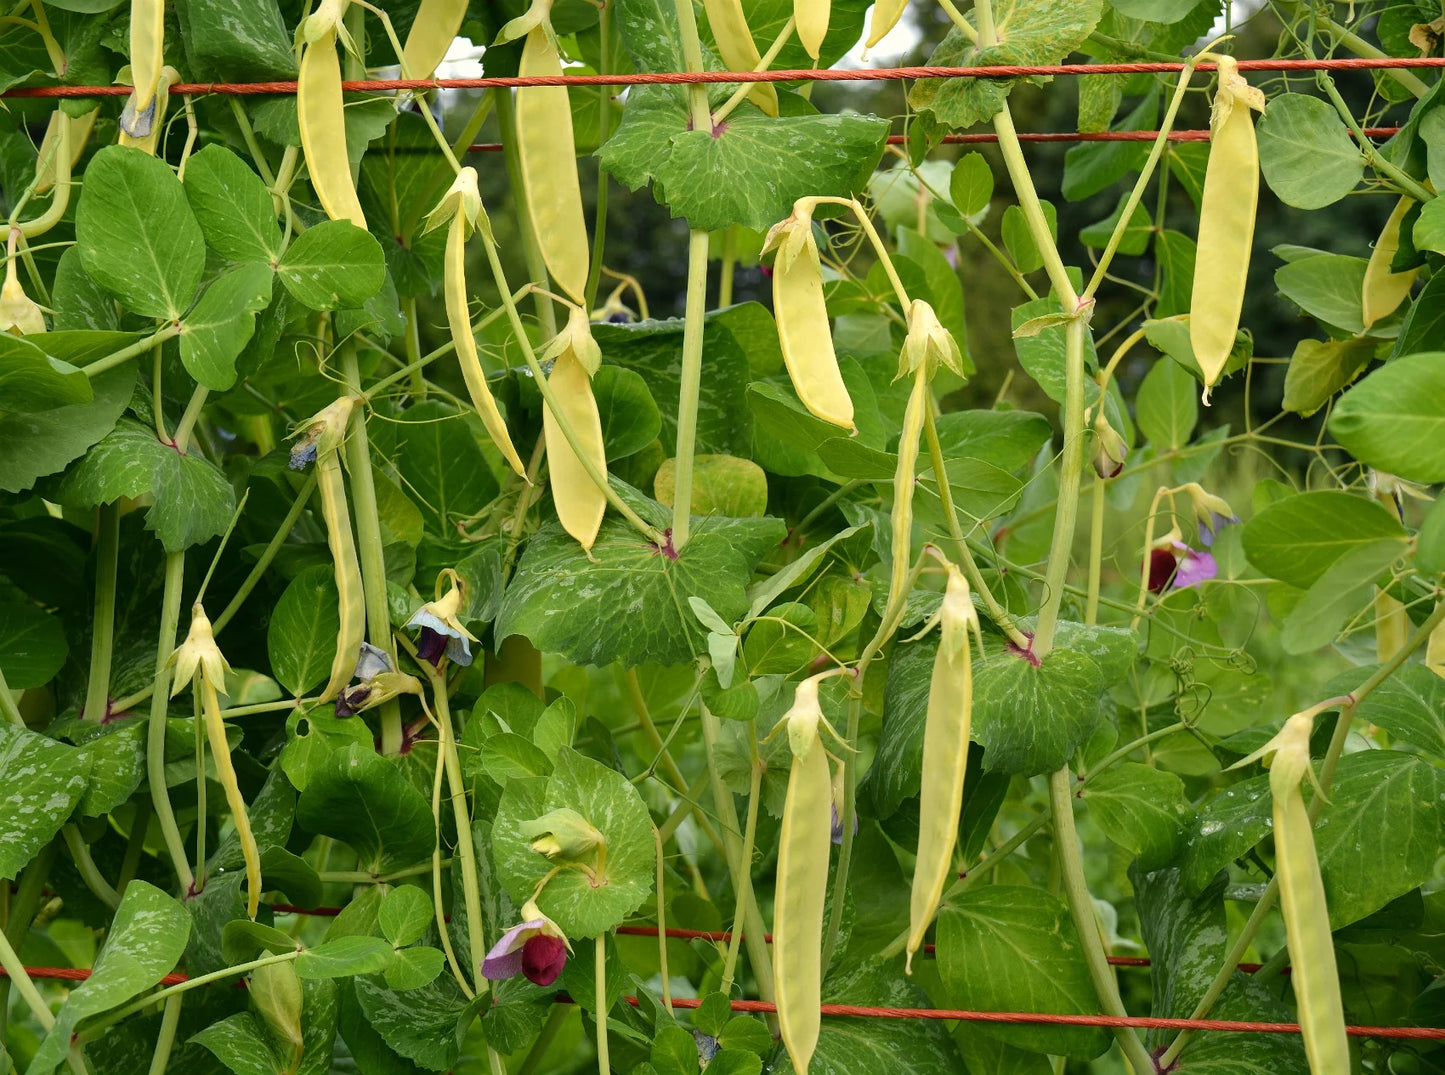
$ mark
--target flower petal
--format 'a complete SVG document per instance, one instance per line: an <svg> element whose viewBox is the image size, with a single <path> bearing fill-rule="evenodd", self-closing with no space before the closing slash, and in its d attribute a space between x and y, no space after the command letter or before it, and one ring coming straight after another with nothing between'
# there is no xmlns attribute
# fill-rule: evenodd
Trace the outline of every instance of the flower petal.
<svg viewBox="0 0 1445 1075"><path fill-rule="evenodd" d="M539 986L550 986L560 975L565 966L567 955L565 942L560 938L540 933L526 940L521 952L522 972L528 980Z"/></svg>
<svg viewBox="0 0 1445 1075"><path fill-rule="evenodd" d="M1172 584L1173 588L1178 589L1188 588L1215 578L1217 574L1217 564L1212 554L1191 549L1186 549L1180 559Z"/></svg>

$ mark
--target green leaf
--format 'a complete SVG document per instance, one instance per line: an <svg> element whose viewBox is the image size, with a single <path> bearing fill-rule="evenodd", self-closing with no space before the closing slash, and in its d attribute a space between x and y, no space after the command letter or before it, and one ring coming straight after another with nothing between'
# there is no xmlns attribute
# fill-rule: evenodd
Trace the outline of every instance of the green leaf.
<svg viewBox="0 0 1445 1075"><path fill-rule="evenodd" d="M210 1025L189 1038L190 1042L203 1046L236 1075L282 1075L287 1070L279 1061L273 1049L269 1035L260 1020L250 1011L237 1013Z"/></svg>
<svg viewBox="0 0 1445 1075"><path fill-rule="evenodd" d="M1435 346L1445 328L1445 274L1435 274L1428 280L1423 288L1410 304L1391 355L1392 359L1428 350Z"/></svg>
<svg viewBox="0 0 1445 1075"><path fill-rule="evenodd" d="M71 1042L71 1035L83 1019L114 1009L153 986L174 969L184 952L191 927L190 917L177 901L143 880L130 880L88 979L69 992L54 1025L37 1049L26 1075L49 1075L64 1059Z"/></svg>
<svg viewBox="0 0 1445 1075"><path fill-rule="evenodd" d="M694 458L692 512L697 515L742 518L762 516L766 511L768 499L767 476L761 467L750 459L718 454L697 454ZM675 490L675 460L665 460L654 477L654 496L666 508L673 507Z"/></svg>
<svg viewBox="0 0 1445 1075"><path fill-rule="evenodd" d="M304 569L290 582L273 610L267 628L267 645L272 673L280 684L294 697L301 698L311 689L327 679L335 656L337 635L339 628L339 599L332 568L323 564Z"/></svg>
<svg viewBox="0 0 1445 1075"><path fill-rule="evenodd" d="M795 201L802 196L850 196L863 187L880 158L889 128L886 119L850 114L767 117L751 104L742 104L713 132L691 131L685 95L671 88L649 87L630 95L621 126L597 153L606 169L633 191L652 180L654 196L676 217L686 217L691 228L715 231L735 223L761 232L790 214Z"/></svg>
<svg viewBox="0 0 1445 1075"><path fill-rule="evenodd" d="M1192 291L1197 248L1194 240L1179 232L1163 227L1156 235L1154 249L1161 277L1159 298L1154 308L1155 318L1165 318L1189 312L1192 300Z"/></svg>
<svg viewBox="0 0 1445 1075"><path fill-rule="evenodd" d="M1192 348L1187 314L1145 321L1146 338L1150 345L1175 361L1202 384L1203 376ZM1252 354L1253 340L1246 331L1241 330L1236 333L1236 341L1226 362L1224 376L1237 372L1246 366Z"/></svg>
<svg viewBox="0 0 1445 1075"><path fill-rule="evenodd" d="M106 815L129 799L145 776L145 726L143 721L129 720L124 722L114 721L97 727L84 722L100 734L82 736L78 730L70 734L90 760L90 780L77 810L83 817L98 817Z"/></svg>
<svg viewBox="0 0 1445 1075"><path fill-rule="evenodd" d="M1200 0L1110 0L1110 4L1118 13L1127 17L1155 23L1171 24L1179 21L1200 5Z"/></svg>
<svg viewBox="0 0 1445 1075"><path fill-rule="evenodd" d="M93 399L91 384L83 371L68 363L51 357L31 340L0 332L0 412L33 413L86 404Z"/></svg>
<svg viewBox="0 0 1445 1075"><path fill-rule="evenodd" d="M276 267L281 281L296 300L314 311L359 308L382 287L385 276L385 260L380 244L366 231L345 220L329 220L309 228L294 239Z"/></svg>
<svg viewBox="0 0 1445 1075"><path fill-rule="evenodd" d="M489 998L479 997L469 1003L451 975L447 973L423 987L401 991L390 989L380 975L361 975L354 983L356 1001L367 1022L391 1050L425 1070L450 1071L460 1057L462 1041L478 1010Z"/></svg>
<svg viewBox="0 0 1445 1075"><path fill-rule="evenodd" d="M1179 364L1166 357L1155 363L1140 385L1136 401L1138 426L1152 444L1160 449L1176 450L1188 444L1198 420L1198 401L1195 381Z"/></svg>
<svg viewBox="0 0 1445 1075"><path fill-rule="evenodd" d="M149 317L178 321L193 300L205 265L205 247L202 232L186 199L182 185L166 162L132 146L109 146L100 150L88 164L76 214L76 243L85 272L133 312Z"/></svg>
<svg viewBox="0 0 1445 1075"><path fill-rule="evenodd" d="M91 759L84 751L7 723L0 724L0 773L5 777L0 789L0 877L12 879L59 832L86 790ZM8 679L10 665L5 664Z"/></svg>
<svg viewBox="0 0 1445 1075"><path fill-rule="evenodd" d="M1094 1014L1098 1005L1083 952L1068 909L1056 895L1031 887L998 884L974 887L945 907L938 916L937 959L947 1005L980 1010L1076 1014ZM1018 1026L980 1023L973 1030L1021 1048L1086 1060L1106 1051L1111 1038L1103 1028Z"/></svg>
<svg viewBox="0 0 1445 1075"><path fill-rule="evenodd" d="M975 658L972 738L985 748L984 763L988 770L1027 775L1056 770L1067 763L1073 751L1087 739L1099 719L1099 697L1104 687L1101 669L1088 654L1058 645L1039 663L1033 658L994 644L981 660Z"/></svg>
<svg viewBox="0 0 1445 1075"><path fill-rule="evenodd" d="M264 183L242 159L224 146L212 143L191 157L187 165L184 181L185 194L209 246L224 257L236 262L255 262L271 266L281 257L282 239L271 197ZM244 6L264 12L265 4L248 1Z"/></svg>
<svg viewBox="0 0 1445 1075"><path fill-rule="evenodd" d="M972 216L981 212L988 207L993 194L994 184L992 169L981 153L973 150L958 160L950 177L950 197L956 209L965 216Z"/></svg>
<svg viewBox="0 0 1445 1075"><path fill-rule="evenodd" d="M1360 461L1410 481L1432 483L1445 480L1445 352L1425 352L1398 359L1376 370L1345 394L1333 411L1329 428L1340 444Z"/></svg>
<svg viewBox="0 0 1445 1075"><path fill-rule="evenodd" d="M492 852L502 884L518 906L531 897L541 879L551 871L553 863L531 847L522 827L550 811L564 808L576 811L604 836L606 844L604 863L595 880L579 869L562 869L544 887L537 904L570 938L592 937L612 929L637 910L653 889L655 855L650 816L635 787L620 773L569 748L559 749L554 774L545 780L511 781L503 794L492 832Z"/></svg>
<svg viewBox="0 0 1445 1075"><path fill-rule="evenodd" d="M1141 170L1149 154L1149 143L1137 141L1083 142L1069 147L1065 154L1061 192L1068 201L1080 201L1113 187L1128 174ZM1159 93L1152 88L1139 102L1113 129L1121 131L1152 130L1158 126L1160 111ZM1109 111L1098 130L1108 129L1117 105L1111 93L1108 105ZM1079 87L1082 120L1086 83L1080 82ZM1086 79L1101 79L1107 82L1112 76L1080 76Z"/></svg>
<svg viewBox="0 0 1445 1075"><path fill-rule="evenodd" d="M1243 546L1250 563L1265 574L1305 590L1314 584L1338 559L1355 548L1383 539L1405 540L1405 532L1395 517L1380 503L1346 492L1329 490L1297 494L1271 504L1243 526Z"/></svg>
<svg viewBox="0 0 1445 1075"><path fill-rule="evenodd" d="M298 976L304 979L331 979L369 974L384 970L393 962L395 954L391 945L381 938L365 936L342 936L327 940L316 947L308 949L297 956L295 966Z"/></svg>
<svg viewBox="0 0 1445 1075"><path fill-rule="evenodd" d="M65 663L68 647L64 628L60 620L40 607L12 594L0 604L0 666L4 671L7 686L12 690L19 691L43 686L52 679Z"/></svg>
<svg viewBox="0 0 1445 1075"><path fill-rule="evenodd" d="M244 918L227 922L222 930L222 948L225 958L235 964L252 961L263 953L280 954L299 951L303 946L286 932L263 923Z"/></svg>
<svg viewBox="0 0 1445 1075"><path fill-rule="evenodd" d="M395 959L383 974L388 987L396 991L407 991L424 987L434 981L446 966L446 956L442 950L424 945L398 950L395 954Z"/></svg>
<svg viewBox="0 0 1445 1075"><path fill-rule="evenodd" d="M421 939L433 920L434 913L431 898L420 888L413 886L403 886L394 889L385 897L378 911L378 919L383 934L392 945L399 948L412 944Z"/></svg>
<svg viewBox="0 0 1445 1075"><path fill-rule="evenodd" d="M1275 271L1274 281L1281 294L1311 316L1327 325L1352 335L1363 334L1362 294L1367 259L1335 254L1314 254L1287 263Z"/></svg>
<svg viewBox="0 0 1445 1075"><path fill-rule="evenodd" d="M1043 266L1043 258L1023 211L1017 205L1010 205L1005 210L1001 224L1001 233L1006 249L1020 272L1026 274L1036 271ZM1051 202L1044 201L1040 203L1052 234L1057 238L1057 213ZM1044 301L1058 305L1051 298Z"/></svg>
<svg viewBox="0 0 1445 1075"><path fill-rule="evenodd" d="M1445 499L1437 499L1426 516L1416 537L1416 565L1419 571L1428 575L1439 575L1445 572L1445 505Z"/></svg>
<svg viewBox="0 0 1445 1075"><path fill-rule="evenodd" d="M255 315L268 307L272 297L273 275L268 265L242 264L216 278L181 324L180 355L187 370L198 383L215 391L226 391L236 383L236 360L251 338L255 328Z"/></svg>
<svg viewBox="0 0 1445 1075"><path fill-rule="evenodd" d="M1413 243L1417 250L1429 250L1437 253L1445 252L1445 217L1431 201L1421 207L1410 234Z"/></svg>
<svg viewBox="0 0 1445 1075"><path fill-rule="evenodd" d="M1369 605L1373 586L1406 551L1406 542L1400 538L1387 538L1358 545L1340 556L1310 587L1285 619L1281 636L1281 645L1288 654L1306 654L1330 643L1352 618L1358 617Z"/></svg>
<svg viewBox="0 0 1445 1075"><path fill-rule="evenodd" d="M382 874L425 860L431 855L435 842L435 829L428 800L392 763L355 743L336 749L311 771L297 804L296 819L306 830L345 841L357 854L363 868Z"/></svg>
<svg viewBox="0 0 1445 1075"><path fill-rule="evenodd" d="M1062 403L1066 395L1066 330L1062 325L1046 328L1034 335L1014 338L1013 343L1020 364L1028 375L1036 381L1049 398ZM1011 312L1011 331L1033 319L1063 312L1057 299L1051 296L1019 305ZM1091 378L1086 378L1085 393L1087 405L1092 406L1099 398L1098 384ZM1091 334L1087 334L1085 362L1092 369L1098 363Z"/></svg>
<svg viewBox="0 0 1445 1075"><path fill-rule="evenodd" d="M420 504L427 528L434 535L455 538L455 523L478 514L497 494L498 487L465 417L450 405L434 400L411 407L394 427L398 435L397 465L401 478Z"/></svg>
<svg viewBox="0 0 1445 1075"><path fill-rule="evenodd" d="M1411 663L1402 666L1361 701L1355 711L1356 720L1384 729L1396 741L1410 744L1425 751L1440 760L1445 760L1445 679L1423 665Z"/></svg>
<svg viewBox="0 0 1445 1075"><path fill-rule="evenodd" d="M1155 230L1148 212L1141 203L1135 205L1128 222L1122 232L1116 249L1118 253L1127 256L1140 256L1147 251ZM1101 250L1105 249L1112 238L1130 196L1128 192L1123 192L1120 197L1111 215L1080 230L1079 239L1084 245Z"/></svg>
<svg viewBox="0 0 1445 1075"><path fill-rule="evenodd" d="M181 0L175 5L182 32L181 36L190 70L203 73L210 80L233 82L288 80L296 78L296 64L291 41L276 0ZM194 167L199 155L192 157L188 170Z"/></svg>
<svg viewBox="0 0 1445 1075"><path fill-rule="evenodd" d="M1303 340L1296 346L1286 373L1282 409L1307 417L1315 412L1332 398L1334 394L1352 382L1374 356L1375 342L1366 337L1353 337L1342 341Z"/></svg>
<svg viewBox="0 0 1445 1075"><path fill-rule="evenodd" d="M945 459L968 458L980 459L1012 474L1028 465L1052 437L1052 427L1046 418L1034 412L1007 410L963 410L940 415L935 424Z"/></svg>
<svg viewBox="0 0 1445 1075"><path fill-rule="evenodd" d="M659 437L662 424L660 412L643 377L632 370L604 364L592 378L592 386L601 421L606 458L610 461L632 455L646 447Z"/></svg>
<svg viewBox="0 0 1445 1075"><path fill-rule="evenodd" d="M747 634L743 650L748 677L770 674L790 674L799 670L818 652L813 640L818 635L818 617L808 605L788 602L768 610L768 618L754 624Z"/></svg>
<svg viewBox="0 0 1445 1075"><path fill-rule="evenodd" d="M954 27L928 60L929 66L970 67L1002 65L1057 65L1095 30L1102 13L1099 0L1001 0L993 6L998 43L984 48L971 41ZM919 80L908 97L912 109L930 113L939 124L960 130L989 120L1002 109L1015 80L960 78L941 80Z"/></svg>
<svg viewBox="0 0 1445 1075"><path fill-rule="evenodd" d="M1260 168L1270 188L1283 203L1301 209L1319 209L1331 205L1350 193L1363 177L1364 158L1334 106L1319 97L1298 93L1285 93L1272 97L1256 126Z"/></svg>
<svg viewBox="0 0 1445 1075"><path fill-rule="evenodd" d="M1090 776L1079 796L1086 802L1100 829L1113 841L1136 855L1141 869L1158 868L1172 861L1185 836L1185 827L1193 813L1185 797L1183 781L1176 775L1138 763L1126 762L1097 776Z"/></svg>
<svg viewBox="0 0 1445 1075"><path fill-rule="evenodd" d="M690 596L702 597L729 623L742 618L748 606L746 589L753 566L784 537L784 523L772 518L743 520L714 517L695 520L692 537L681 553L664 552L642 539L631 526L617 519L606 519L589 556L557 525L549 522L532 538L507 589L493 631L498 641L514 634L526 635L539 650L560 653L578 664L605 665L617 660L630 667L641 663L680 664L706 651L705 632L686 604Z"/></svg>
<svg viewBox="0 0 1445 1075"><path fill-rule="evenodd" d="M52 304L56 311L52 320L52 331L77 330L118 330L120 322L114 299L84 271L78 249L72 246L61 255L51 288Z"/></svg>

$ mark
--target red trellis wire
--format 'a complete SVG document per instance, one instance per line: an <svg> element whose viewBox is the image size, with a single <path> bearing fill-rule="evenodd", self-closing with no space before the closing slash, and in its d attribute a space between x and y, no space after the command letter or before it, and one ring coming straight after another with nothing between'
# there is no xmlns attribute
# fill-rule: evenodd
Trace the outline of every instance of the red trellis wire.
<svg viewBox="0 0 1445 1075"><path fill-rule="evenodd" d="M819 1012L827 1017L933 1020L1039 1025L1089 1026L1119 1028L1294 1034L1300 1033L1299 1024L1200 1019L973 1011L949 1009L881 1007L852 1005L822 1004ZM1346 1026L1349 1036L1395 1039L1445 1040L1445 1029L1425 1027ZM81 981L90 977L90 970L52 967L26 967L29 977ZM729 1005L734 1012L770 1014L776 1012L776 1004L755 1000L732 1000ZM703 1003L699 998L672 998L672 1008L695 1009ZM161 979L160 985L170 986L188 980L185 974L170 974ZM558 1003L575 1003L567 994L559 994L553 999ZM635 1007L641 1003L637 997L627 996L624 1000ZM0 978L7 973L0 967Z"/></svg>
<svg viewBox="0 0 1445 1075"><path fill-rule="evenodd" d="M375 79L343 82L343 90L365 92L443 89L484 89L529 86L622 86L664 84L911 80L958 78L1012 79L1021 77L1156 73L1178 73L1187 66L1181 62L1133 62L1106 64L1008 65L965 67L920 66L860 69L800 69L767 71L675 72L581 75L428 79ZM1278 59L1242 60L1237 64L1241 71L1305 72L1345 70L1380 70L1445 67L1445 58L1382 58ZM244 83L176 83L168 92L180 95L287 95L296 93L296 81L268 81ZM0 93L1 98L129 96L131 86L58 86L16 88ZM1204 73L1215 69L1213 63L1199 63L1194 69Z"/></svg>

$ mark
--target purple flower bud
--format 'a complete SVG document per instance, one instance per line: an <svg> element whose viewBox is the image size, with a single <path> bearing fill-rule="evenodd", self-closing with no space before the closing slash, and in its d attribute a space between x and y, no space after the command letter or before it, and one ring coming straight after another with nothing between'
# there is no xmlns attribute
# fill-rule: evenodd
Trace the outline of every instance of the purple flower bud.
<svg viewBox="0 0 1445 1075"><path fill-rule="evenodd" d="M558 978L565 966L567 953L563 939L539 932L527 940L521 950L522 973L528 980L539 986L549 986Z"/></svg>

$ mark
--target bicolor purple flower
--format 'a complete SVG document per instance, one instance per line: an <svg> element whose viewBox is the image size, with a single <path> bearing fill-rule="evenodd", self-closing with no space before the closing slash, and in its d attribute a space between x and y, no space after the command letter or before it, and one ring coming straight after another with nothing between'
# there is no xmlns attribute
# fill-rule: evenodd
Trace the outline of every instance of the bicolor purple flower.
<svg viewBox="0 0 1445 1075"><path fill-rule="evenodd" d="M1216 577L1218 568L1214 557L1208 552L1193 549L1176 538L1170 537L1150 551L1148 589L1157 595L1167 589L1183 589L1193 587Z"/></svg>
<svg viewBox="0 0 1445 1075"><path fill-rule="evenodd" d="M555 923L539 910L534 901L530 901L521 909L524 921L506 931L484 958L481 969L484 977L491 980L507 979L521 974L534 984L545 987L555 982L564 968L570 949L565 937Z"/></svg>
<svg viewBox="0 0 1445 1075"><path fill-rule="evenodd" d="M461 584L455 572L448 569L442 573L450 577L451 586L447 593L433 601L423 605L407 622L406 627L421 627L417 643L417 657L438 666L444 656L457 665L468 666L472 661L469 643L478 640L461 623L459 617L463 595Z"/></svg>

